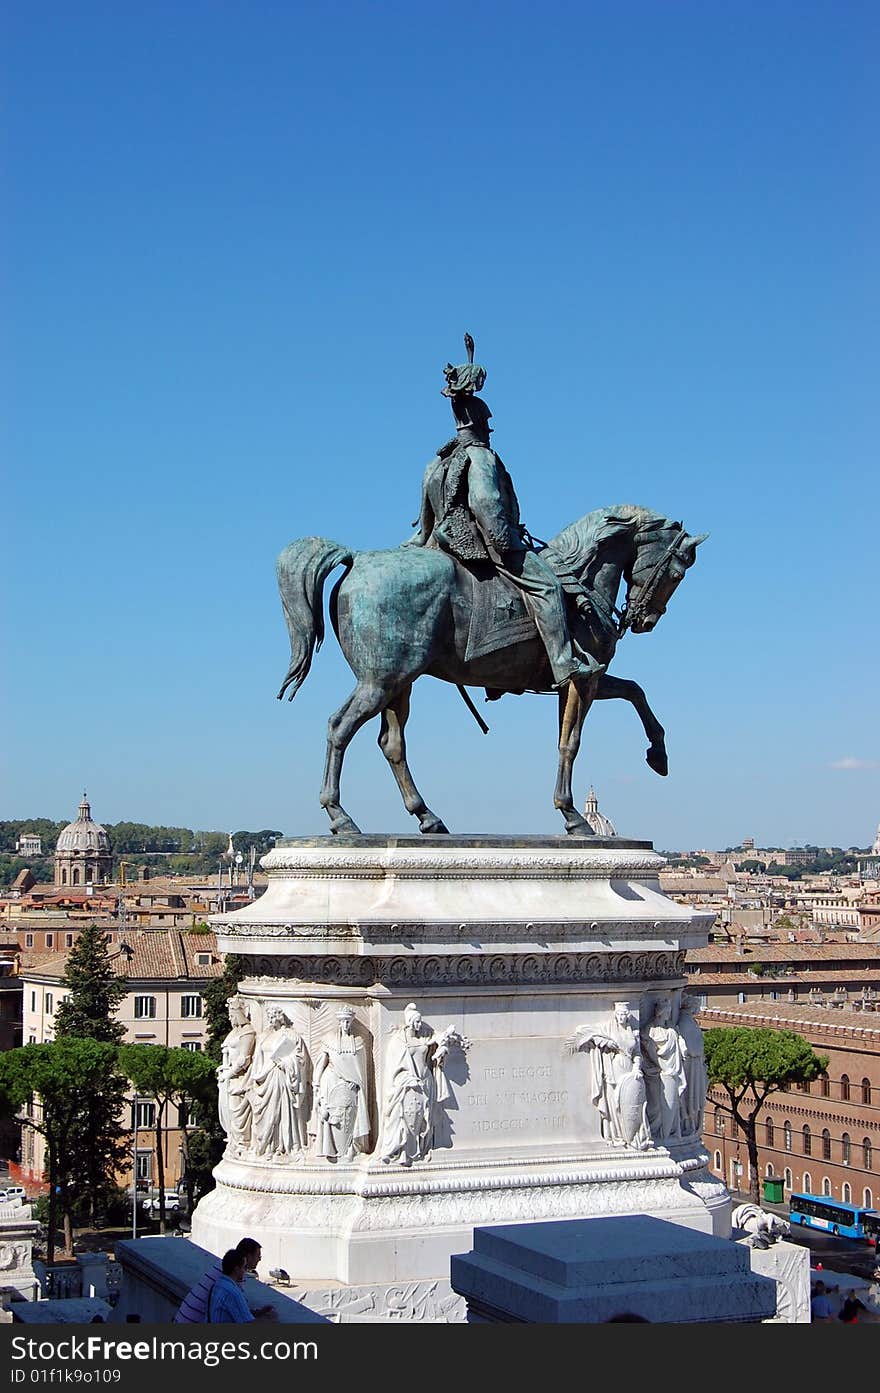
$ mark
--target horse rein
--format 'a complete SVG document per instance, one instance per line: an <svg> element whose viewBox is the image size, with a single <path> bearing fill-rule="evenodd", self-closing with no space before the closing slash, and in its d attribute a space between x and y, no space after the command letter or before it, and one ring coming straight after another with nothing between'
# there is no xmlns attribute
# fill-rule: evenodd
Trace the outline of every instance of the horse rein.
<svg viewBox="0 0 880 1393"><path fill-rule="evenodd" d="M628 596L621 612L615 609L615 613L619 613L618 638L622 636L647 610L660 580L672 558L677 555L679 546L685 534L684 529L680 527L678 532L662 556L655 564L646 583L642 586L635 604L631 610Z"/></svg>

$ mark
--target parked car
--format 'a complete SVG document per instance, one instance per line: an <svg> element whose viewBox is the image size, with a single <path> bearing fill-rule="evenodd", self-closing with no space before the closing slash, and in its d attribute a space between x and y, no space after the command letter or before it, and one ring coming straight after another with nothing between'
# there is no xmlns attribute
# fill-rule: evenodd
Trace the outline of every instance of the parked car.
<svg viewBox="0 0 880 1393"><path fill-rule="evenodd" d="M186 1198L175 1191L165 1191L165 1205L166 1215L170 1217L176 1217L186 1212ZM144 1198L141 1202L143 1210L153 1217L158 1217L160 1210L159 1193L155 1192L149 1196Z"/></svg>
<svg viewBox="0 0 880 1393"><path fill-rule="evenodd" d="M5 1194L8 1200L17 1199L27 1199L26 1189L20 1185L14 1184L5 1187Z"/></svg>

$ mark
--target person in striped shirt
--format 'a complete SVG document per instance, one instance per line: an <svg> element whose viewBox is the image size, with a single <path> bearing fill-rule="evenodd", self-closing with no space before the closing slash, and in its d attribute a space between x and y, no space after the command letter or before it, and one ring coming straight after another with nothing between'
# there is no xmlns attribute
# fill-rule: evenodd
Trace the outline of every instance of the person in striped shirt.
<svg viewBox="0 0 880 1393"><path fill-rule="evenodd" d="M210 1297L216 1279L222 1275L222 1260L218 1259L190 1290L184 1298L174 1318L174 1323L207 1323ZM245 1273L255 1271L261 1259L261 1246L255 1239L244 1237L237 1245L235 1251L244 1261ZM265 1308L260 1308L254 1315L265 1315Z"/></svg>

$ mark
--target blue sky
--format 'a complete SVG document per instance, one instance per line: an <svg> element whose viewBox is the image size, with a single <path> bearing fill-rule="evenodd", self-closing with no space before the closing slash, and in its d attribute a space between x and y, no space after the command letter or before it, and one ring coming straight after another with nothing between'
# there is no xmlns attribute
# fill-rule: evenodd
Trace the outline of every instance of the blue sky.
<svg viewBox="0 0 880 1393"><path fill-rule="evenodd" d="M579 802L591 781L619 831L669 847L727 846L740 841L867 845L880 818L880 750L877 735L877 75L880 11L873 3L474 3L460 9L419 4L167 3L133 6L50 2L11 5L5 15L4 484L4 817L72 816L85 784L96 816L215 828L272 826L294 836L326 830L318 799L326 721L353 683L331 636L293 706L274 700L288 657L273 560L288 540L316 532L361 549L397 545L417 511L422 466L451 429L441 372L469 329L489 374L484 394L529 527L544 537L593 507L629 501L660 510L711 536L654 635L625 638L611 672L639 680L668 731L670 778L661 781L644 765L644 737L631 711L606 702L591 713L575 775ZM554 832L555 704L548 698L509 699L485 709L493 733L482 737L452 687L418 682L409 732L410 763L427 799L455 831ZM349 749L343 801L365 830L413 831L369 725Z"/></svg>

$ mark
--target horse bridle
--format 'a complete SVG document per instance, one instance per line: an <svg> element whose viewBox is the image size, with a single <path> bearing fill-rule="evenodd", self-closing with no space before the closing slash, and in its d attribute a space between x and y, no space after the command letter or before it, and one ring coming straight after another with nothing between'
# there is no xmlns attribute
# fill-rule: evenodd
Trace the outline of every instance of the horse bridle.
<svg viewBox="0 0 880 1393"><path fill-rule="evenodd" d="M679 523L677 533L661 557L655 564L645 584L641 587L639 595L634 606L630 606L629 593L628 589L627 599L620 614L618 625L618 637L622 637L625 632L629 628L647 612L660 580L672 558L677 555L680 544L685 535L683 527ZM632 577L628 585L632 585Z"/></svg>

